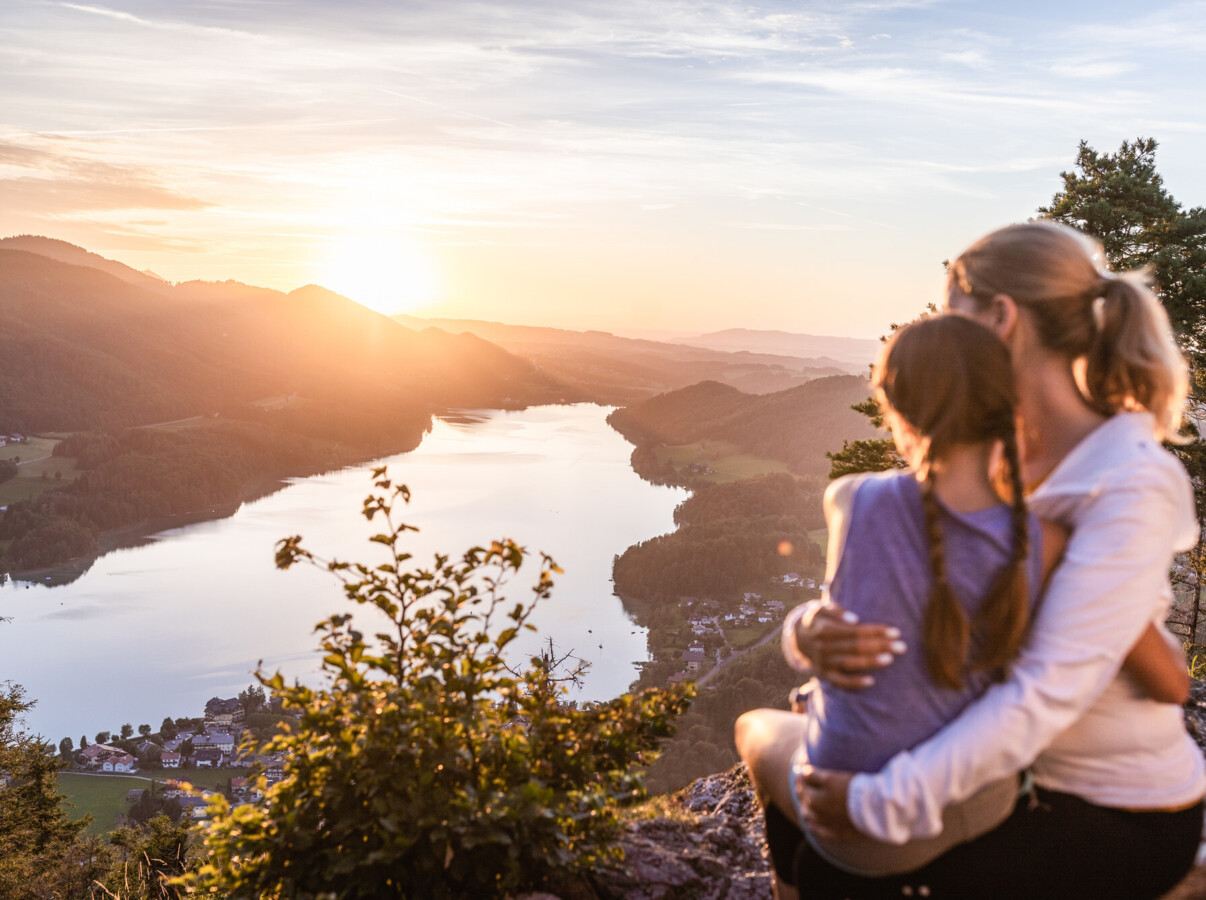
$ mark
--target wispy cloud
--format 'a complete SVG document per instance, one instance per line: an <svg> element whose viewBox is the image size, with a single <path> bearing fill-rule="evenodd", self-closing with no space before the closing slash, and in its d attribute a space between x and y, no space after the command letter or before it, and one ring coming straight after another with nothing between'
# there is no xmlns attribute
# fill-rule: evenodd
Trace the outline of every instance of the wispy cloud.
<svg viewBox="0 0 1206 900"><path fill-rule="evenodd" d="M61 2L54 5L68 10L111 19L119 22L133 24L143 28L201 33L224 37L250 37L248 33L235 29L210 27L185 22L149 19L119 10L101 6Z"/></svg>
<svg viewBox="0 0 1206 900"><path fill-rule="evenodd" d="M117 164L100 159L83 148L77 151L45 141L42 146L23 145L10 140L0 144L0 162L8 171L0 180L0 188L8 202L15 206L36 208L49 215L81 211L152 209L199 210L211 205L195 197L184 194L164 185L155 170L149 167Z"/></svg>

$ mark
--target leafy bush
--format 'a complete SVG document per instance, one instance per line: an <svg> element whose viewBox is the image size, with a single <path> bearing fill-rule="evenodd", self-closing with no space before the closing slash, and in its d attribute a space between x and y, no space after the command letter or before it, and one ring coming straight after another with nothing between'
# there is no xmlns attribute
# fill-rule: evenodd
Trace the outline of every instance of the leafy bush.
<svg viewBox="0 0 1206 900"><path fill-rule="evenodd" d="M522 566L527 552L509 539L470 549L457 562L438 554L430 567L410 569L399 540L414 527L393 521L394 508L410 494L377 468L374 493L363 504L366 518L384 517L384 532L370 539L387 549L387 561L377 566L320 560L302 547L298 536L279 543L276 563L284 569L300 561L326 568L342 581L346 597L382 624L368 640L349 614L336 614L317 625L331 686L318 690L261 675L259 680L301 717L265 747L286 756L284 780L266 790L266 805L231 807L217 799L205 838L208 860L192 883L200 890L241 898L489 897L544 883L553 874L608 854L620 804L643 796L641 777L632 767L651 763L659 740L672 732L670 721L686 708L686 692L653 690L584 706L564 702L565 674L551 654L535 656L516 670L507 661L506 650L526 628L536 604L549 596L556 565L543 554L531 601L509 604L502 595L504 585Z"/></svg>

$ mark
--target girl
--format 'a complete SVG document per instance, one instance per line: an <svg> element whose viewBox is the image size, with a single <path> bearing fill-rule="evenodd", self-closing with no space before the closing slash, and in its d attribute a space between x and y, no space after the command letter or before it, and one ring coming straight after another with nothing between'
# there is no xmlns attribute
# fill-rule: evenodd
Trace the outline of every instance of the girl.
<svg viewBox="0 0 1206 900"><path fill-rule="evenodd" d="M873 376L877 397L908 471L844 477L830 485L824 501L830 536L827 579L829 597L860 617L890 624L899 647L916 647L885 671L872 688L854 694L821 682L809 697L807 718L764 709L746 715L737 722L737 743L763 793L783 811L799 811L782 756L791 743L799 748L795 763L874 772L896 753L930 737L975 699L1004 671L1024 637L1034 601L1062 548L1065 534L1057 525L1041 526L1023 505L1015 430L1015 394L1008 350L994 334L968 318L945 316L925 319L900 329L886 346ZM956 843L992 829L1011 812L1017 792L1017 777L1005 777L949 813L942 836L900 847L873 840L827 842L810 834L815 850L835 865L874 874L914 870ZM994 461L1001 450L1012 502L1003 502L993 483ZM782 750L773 756L755 750L776 730Z"/></svg>

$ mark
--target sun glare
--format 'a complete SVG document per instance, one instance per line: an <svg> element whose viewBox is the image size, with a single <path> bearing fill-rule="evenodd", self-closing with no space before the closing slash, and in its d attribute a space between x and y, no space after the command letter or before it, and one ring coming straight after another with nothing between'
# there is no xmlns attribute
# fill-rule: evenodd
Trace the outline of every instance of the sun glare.
<svg viewBox="0 0 1206 900"><path fill-rule="evenodd" d="M322 266L319 283L365 306L387 315L409 311L429 303L437 298L438 287L435 269L424 249L406 240L380 236L355 236L341 239L331 245Z"/></svg>

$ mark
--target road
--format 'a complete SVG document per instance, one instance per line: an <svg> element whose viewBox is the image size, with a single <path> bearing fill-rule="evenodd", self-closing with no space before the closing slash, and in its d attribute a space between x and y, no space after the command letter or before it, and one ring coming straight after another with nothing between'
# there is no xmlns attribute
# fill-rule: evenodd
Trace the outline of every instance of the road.
<svg viewBox="0 0 1206 900"><path fill-rule="evenodd" d="M206 417L199 415L168 421L139 426L136 428L145 429L155 428L200 420Z"/></svg>
<svg viewBox="0 0 1206 900"><path fill-rule="evenodd" d="M719 672L732 661L739 658L747 653L764 645L778 636L782 628L781 624L756 643L745 649L732 654L719 662L701 678L695 682L696 686L701 688Z"/></svg>
<svg viewBox="0 0 1206 900"><path fill-rule="evenodd" d="M97 772L88 772L64 770L63 774L87 776L105 778L113 778L117 777L126 778L130 778L152 782L163 782L165 778L154 778L128 773L115 772L111 773Z"/></svg>

